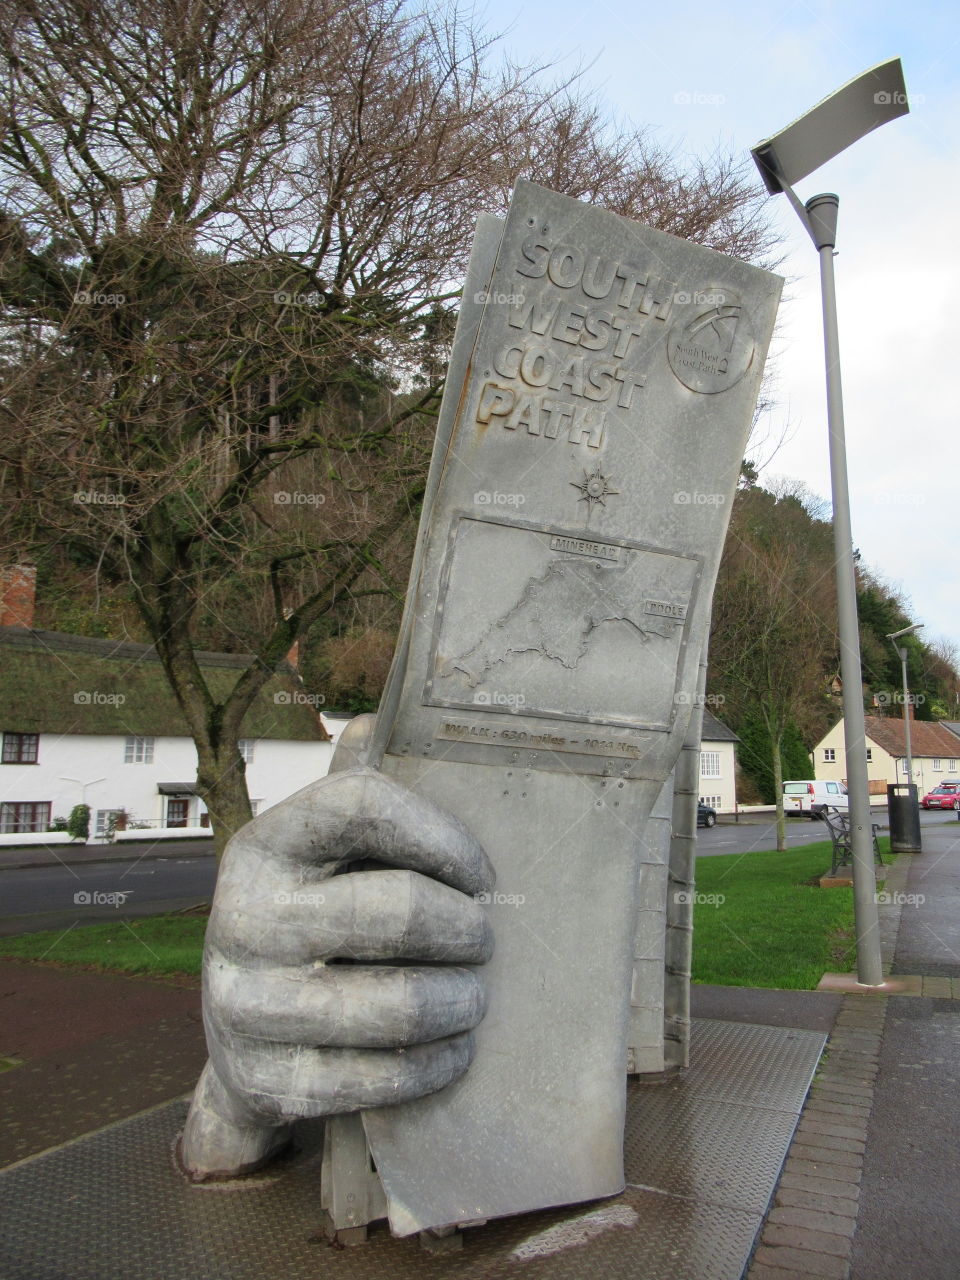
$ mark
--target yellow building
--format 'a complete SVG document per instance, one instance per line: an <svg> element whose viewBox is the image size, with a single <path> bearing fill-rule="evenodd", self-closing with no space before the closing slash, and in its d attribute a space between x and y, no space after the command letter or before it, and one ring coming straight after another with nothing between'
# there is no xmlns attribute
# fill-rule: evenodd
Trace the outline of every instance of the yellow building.
<svg viewBox="0 0 960 1280"><path fill-rule="evenodd" d="M913 779L921 797L945 780L960 781L960 737L942 723L911 720L911 751L913 759ZM907 775L904 722L901 718L865 716L868 775L872 792L885 794L886 785L910 781ZM812 754L814 770L813 776L818 779L846 781L844 723L841 719L817 744Z"/></svg>

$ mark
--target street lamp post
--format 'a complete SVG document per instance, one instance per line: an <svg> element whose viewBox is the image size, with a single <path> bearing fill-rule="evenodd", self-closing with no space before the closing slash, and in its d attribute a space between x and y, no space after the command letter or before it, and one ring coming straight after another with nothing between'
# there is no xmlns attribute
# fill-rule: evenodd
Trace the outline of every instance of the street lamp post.
<svg viewBox="0 0 960 1280"><path fill-rule="evenodd" d="M890 640L901 661L903 694L903 712L907 775L908 785L913 785L914 772L913 765L911 731L910 697L908 689L908 681L907 664L909 652L906 646L897 646L897 640L922 628L924 624L917 623L893 633L886 634L886 638Z"/></svg>
<svg viewBox="0 0 960 1280"><path fill-rule="evenodd" d="M864 72L775 135L754 147L751 152L770 194L785 193L819 253L822 294L828 417L846 763L854 886L858 981L863 986L883 985L868 784L860 650L839 353L839 346L833 261L839 200L835 194L821 194L802 204L792 186L872 130L909 111L899 58Z"/></svg>

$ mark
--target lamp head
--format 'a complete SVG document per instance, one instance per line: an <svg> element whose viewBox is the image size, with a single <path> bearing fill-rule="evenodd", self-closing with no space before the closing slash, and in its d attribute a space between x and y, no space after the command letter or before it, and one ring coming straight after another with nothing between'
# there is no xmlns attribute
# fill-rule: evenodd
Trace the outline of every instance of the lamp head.
<svg viewBox="0 0 960 1280"><path fill-rule="evenodd" d="M901 637L914 632L922 628L925 624L921 623L917 623L892 633L888 633L885 637L891 640L895 640Z"/></svg>
<svg viewBox="0 0 960 1280"><path fill-rule="evenodd" d="M767 190L771 195L783 191L785 183L792 186L868 133L887 122L906 114L909 108L902 66L898 57L869 69L837 90L772 137L757 144L751 151Z"/></svg>

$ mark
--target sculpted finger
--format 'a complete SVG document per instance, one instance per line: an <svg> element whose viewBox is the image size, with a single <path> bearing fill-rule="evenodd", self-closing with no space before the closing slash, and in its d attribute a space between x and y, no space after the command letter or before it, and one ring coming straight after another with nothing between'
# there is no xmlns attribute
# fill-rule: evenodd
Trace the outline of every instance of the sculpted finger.
<svg viewBox="0 0 960 1280"><path fill-rule="evenodd" d="M244 1100L245 1104L267 1119L292 1119L335 1114L405 1102L436 1092L459 1078L466 1071L475 1050L471 1031L445 1039L395 1050L336 1048L326 1049L251 1040L230 1036L216 1046L215 1070Z"/></svg>
<svg viewBox="0 0 960 1280"><path fill-rule="evenodd" d="M183 1133L178 1144L177 1154L181 1167L193 1181L237 1176L254 1170L271 1158L289 1140L286 1126L265 1120L243 1104L239 1098L226 1089L209 1061L202 1073L193 1097Z"/></svg>
<svg viewBox="0 0 960 1280"><path fill-rule="evenodd" d="M482 980L474 970L451 967L378 967L334 965L305 971L268 972L244 970L225 964L211 966L206 985L206 997L213 1005L222 1026L230 1033L290 1044L329 1047L395 1049L442 1039L476 1027L485 1014L486 998Z"/></svg>
<svg viewBox="0 0 960 1280"><path fill-rule="evenodd" d="M235 904L227 894L218 894L217 911L208 930L208 942L231 961L260 959L275 964L301 965L334 958L362 960L400 959L476 965L489 959L493 949L492 927L477 902L455 889L412 871L388 870L347 873L314 884L264 892L259 898L247 892ZM256 919L255 933L250 926L252 916Z"/></svg>
<svg viewBox="0 0 960 1280"><path fill-rule="evenodd" d="M231 881L236 867L242 886L248 887L251 860L267 866L285 863L296 872L306 865L330 870L366 859L423 873L471 895L492 889L496 877L493 868L478 841L457 818L415 793L370 768L358 767L327 776L256 818L241 830L226 852L220 881Z"/></svg>

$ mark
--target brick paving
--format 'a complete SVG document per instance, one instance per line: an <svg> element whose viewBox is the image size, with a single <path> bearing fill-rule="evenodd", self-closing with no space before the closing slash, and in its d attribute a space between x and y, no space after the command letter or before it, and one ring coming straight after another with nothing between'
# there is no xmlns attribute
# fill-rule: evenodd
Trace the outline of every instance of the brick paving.
<svg viewBox="0 0 960 1280"><path fill-rule="evenodd" d="M855 1261L865 1157L871 1128L890 993L861 990L846 995L806 1102L747 1275L747 1280L856 1280ZM944 1001L960 1001L960 977L932 974L894 974L896 949L913 860L904 855L886 871L885 889L890 901L881 900L879 912L884 977L891 978L897 996ZM845 981L840 975L827 975L822 989L841 990ZM955 1257L953 1274L960 1274L960 1257ZM908 1268L900 1271L905 1280L915 1273ZM865 1271L862 1280L874 1280Z"/></svg>

